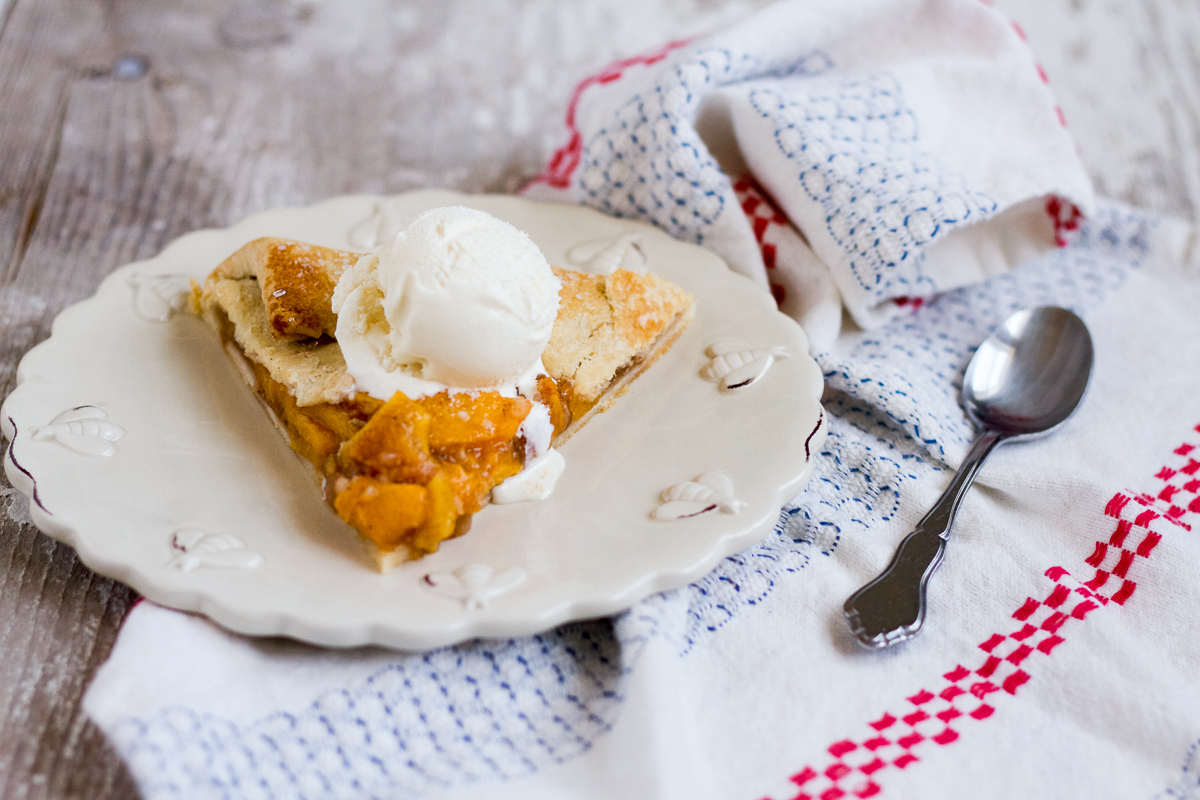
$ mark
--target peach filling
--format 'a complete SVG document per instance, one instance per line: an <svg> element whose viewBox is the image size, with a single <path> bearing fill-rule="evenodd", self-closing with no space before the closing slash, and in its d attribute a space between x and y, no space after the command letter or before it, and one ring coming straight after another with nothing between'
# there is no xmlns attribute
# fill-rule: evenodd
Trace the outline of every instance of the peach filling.
<svg viewBox="0 0 1200 800"><path fill-rule="evenodd" d="M291 446L327 478L327 496L338 515L385 553L404 544L414 557L436 551L440 542L468 531L471 516L486 504L492 488L524 468L524 441L516 432L533 405L526 397L506 398L494 392L439 394L413 400L398 392L385 403L360 392L342 403L298 406L290 393L259 364L251 362L263 397L288 430ZM549 407L555 435L562 432L576 413L585 413L588 406L573 401L569 385L541 375L538 382L538 400Z"/></svg>
<svg viewBox="0 0 1200 800"><path fill-rule="evenodd" d="M444 392L415 401L397 392L354 437L344 443L337 457L340 476L334 487L334 507L340 517L386 552L404 543L414 556L435 551L441 541L466 531L465 520L484 506L491 489L523 468L524 446L517 438L517 430L533 405L523 397L505 398L493 392L449 394Z"/></svg>

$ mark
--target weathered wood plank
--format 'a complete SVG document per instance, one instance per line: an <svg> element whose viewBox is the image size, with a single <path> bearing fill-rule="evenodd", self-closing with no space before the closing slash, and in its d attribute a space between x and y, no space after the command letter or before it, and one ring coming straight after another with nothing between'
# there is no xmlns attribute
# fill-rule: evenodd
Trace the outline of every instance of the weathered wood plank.
<svg viewBox="0 0 1200 800"><path fill-rule="evenodd" d="M78 703L89 679L110 648L120 621L134 596L128 588L92 573L82 565L70 549L56 544L11 513L0 519L0 695L0 797L130 797L136 794L128 775L94 726L81 714ZM104 48L102 15L96 5L60 6L9 2L0 5L0 212L0 314L0 393L10 390L18 355L46 334L51 316L61 304L45 299L54 296L43 287L15 282L26 248L35 239L59 151L72 81L96 71Z"/></svg>
<svg viewBox="0 0 1200 800"><path fill-rule="evenodd" d="M123 263L152 255L173 238L195 228L226 225L265 208L314 202L340 193L448 186L473 191L514 191L538 170L560 137L559 120L575 80L610 60L719 26L765 1L612 0L583 4L528 0L486 4L429 0L393 5L374 0L308 5L290 0L126 0L0 0L0 396L12 389L18 357L48 334L51 320L64 305L89 295L103 276ZM1188 0L1119 4L1084 0L996 0L1000 7L1021 23L1052 82L1099 191L1164 212L1195 216L1200 204L1200 9ZM55 544L13 514L0 514L0 797L132 797L136 792L115 756L79 711L79 699L98 664L105 658L134 593L85 569L70 549Z"/></svg>
<svg viewBox="0 0 1200 800"><path fill-rule="evenodd" d="M996 0L996 6L1018 22L1047 73L1098 193L1159 212L1195 220L1200 213L1200 5L1188 0L1149 0L1137 3L1118 3L1089 0Z"/></svg>
<svg viewBox="0 0 1200 800"><path fill-rule="evenodd" d="M10 623L0 637L4 648L0 663L0 685L5 688L0 717L0 796L33 798L86 797L134 797L132 781L97 729L81 714L77 703L96 668L111 648L119 623L134 596L128 588L86 570L70 549L56 544L31 527L5 521L0 539L0 564L4 564L7 579L0 583L0 616Z"/></svg>
<svg viewBox="0 0 1200 800"><path fill-rule="evenodd" d="M76 9L10 0L0 10L0 20L3 24L0 52L0 187L0 286L8 282L20 260L23 248L37 224L40 205L55 157L65 105L65 90L76 71L96 68L98 52L104 48L101 14L95 4L80 4Z"/></svg>

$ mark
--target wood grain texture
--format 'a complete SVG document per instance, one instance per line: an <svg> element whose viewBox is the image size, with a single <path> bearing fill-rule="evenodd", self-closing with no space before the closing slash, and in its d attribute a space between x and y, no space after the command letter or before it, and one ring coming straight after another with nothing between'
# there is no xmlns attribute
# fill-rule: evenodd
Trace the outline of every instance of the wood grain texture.
<svg viewBox="0 0 1200 800"><path fill-rule="evenodd" d="M176 236L198 228L227 225L266 208L311 203L337 194L447 187L470 191L514 191L539 170L562 136L560 121L572 86L583 75L616 58L725 25L766 0L604 0L576 4L547 0L510 0L494 3L364 0L317 4L286 0L120 0L0 0L0 395L12 390L19 356L48 335L51 321L61 308L90 294L105 275L123 263L153 255ZM1048 74L1099 192L1156 210L1194 218L1200 207L1200 12L1193 0L1148 0L1138 4L1076 0L997 0L997 5L1022 25ZM134 595L128 588L89 572L71 551L36 532L18 506L0 518L0 798L124 798L137 794L119 761L79 710L81 693L108 652Z"/></svg>
<svg viewBox="0 0 1200 800"><path fill-rule="evenodd" d="M1044 67L1098 194L1155 211L1194 220L1200 217L1200 5L1191 0L1147 0L1138 3L1097 0L996 0L995 5L1021 26L1035 55Z"/></svg>
<svg viewBox="0 0 1200 800"><path fill-rule="evenodd" d="M128 588L87 571L69 548L58 545L21 520L26 515L7 513L0 527L0 796L30 798L73 797L128 797L136 793L129 777L96 728L79 713L78 701L91 675L108 652L133 595ZM100 28L98 15L47 6L11 3L0 9L0 175L0 357L0 393L11 389L18 355L46 334L53 314L67 302L82 296L95 286L86 271L63 270L35 235L48 201L62 205L61 191L52 188L73 83L92 72ZM28 259L31 244L42 260Z"/></svg>

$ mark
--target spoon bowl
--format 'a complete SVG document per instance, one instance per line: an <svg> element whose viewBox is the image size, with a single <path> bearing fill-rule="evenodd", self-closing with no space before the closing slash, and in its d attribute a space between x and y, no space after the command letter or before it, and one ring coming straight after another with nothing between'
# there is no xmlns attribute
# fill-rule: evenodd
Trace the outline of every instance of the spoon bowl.
<svg viewBox="0 0 1200 800"><path fill-rule="evenodd" d="M926 610L926 585L941 560L957 509L987 455L1001 442L1033 438L1051 432L1069 418L1083 399L1091 375L1094 353L1088 328L1076 314L1058 307L1041 307L1017 312L996 327L975 351L964 374L963 400L967 416L981 429L961 466L938 501L901 543L885 571L851 596L843 606L846 618L859 643L876 650L913 637L922 626Z"/></svg>
<svg viewBox="0 0 1200 800"><path fill-rule="evenodd" d="M967 415L980 428L997 432L1008 438L1031 438L1049 433L1065 421L1080 404L1089 381L1093 360L1093 346L1087 327L1077 315L1063 308L1041 307L1015 313L994 329L978 348L969 363L964 377L963 398Z"/></svg>

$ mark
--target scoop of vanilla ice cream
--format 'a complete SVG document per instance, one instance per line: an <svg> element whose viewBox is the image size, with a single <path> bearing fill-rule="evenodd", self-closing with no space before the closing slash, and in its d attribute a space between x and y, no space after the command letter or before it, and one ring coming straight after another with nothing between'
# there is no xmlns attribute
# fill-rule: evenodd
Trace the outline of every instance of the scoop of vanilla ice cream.
<svg viewBox="0 0 1200 800"><path fill-rule="evenodd" d="M336 334L349 370L359 389L385 401L397 390L415 398L447 389L508 389L532 379L541 369L540 356L549 340L557 314L560 283L539 248L519 229L484 212L459 206L432 209L419 216L410 226L343 273L333 295L333 309L338 318Z"/></svg>

